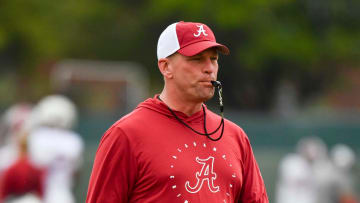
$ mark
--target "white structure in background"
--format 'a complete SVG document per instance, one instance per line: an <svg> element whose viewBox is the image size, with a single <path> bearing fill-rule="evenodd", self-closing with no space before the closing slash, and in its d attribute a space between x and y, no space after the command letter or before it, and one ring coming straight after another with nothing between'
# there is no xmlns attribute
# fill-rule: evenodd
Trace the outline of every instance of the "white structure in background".
<svg viewBox="0 0 360 203"><path fill-rule="evenodd" d="M68 59L61 62L56 65L51 75L51 79L53 83L54 88L63 92L67 92L77 85L82 83L82 88L85 86L91 87L91 85L104 86L103 91L112 91L112 94L118 94L112 96L116 99L120 99L125 102L123 111L129 111L136 107L138 103L149 97L149 84L148 75L145 68L136 63L130 62L104 61L80 60L72 60ZM92 95L94 100L98 95ZM122 102L115 101L116 105Z"/></svg>
<svg viewBox="0 0 360 203"><path fill-rule="evenodd" d="M31 132L28 138L28 151L30 160L37 166L47 170L45 179L44 198L44 203L74 203L75 201L72 191L75 173L79 170L82 162L82 155L84 148L83 141L79 135L71 130L77 121L77 114L75 105L66 97L59 95L52 95L44 98L34 107L30 124Z"/></svg>

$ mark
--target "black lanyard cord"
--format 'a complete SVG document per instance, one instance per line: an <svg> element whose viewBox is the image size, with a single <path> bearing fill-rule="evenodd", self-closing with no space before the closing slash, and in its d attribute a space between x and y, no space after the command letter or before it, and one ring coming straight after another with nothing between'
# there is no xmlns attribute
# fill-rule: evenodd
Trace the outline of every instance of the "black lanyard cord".
<svg viewBox="0 0 360 203"><path fill-rule="evenodd" d="M224 123L223 112L223 108L219 108L221 109L221 116L222 118L220 123L218 127L213 132L209 133L207 132L206 125L206 113L205 108L206 107L202 106L204 117L204 132L206 133L202 133L195 130L178 117L175 113L170 107L166 105L169 110L174 117L181 123L188 128L194 132L200 135L206 136L208 138L213 141L217 141L221 139L223 135L224 129ZM221 127L222 127L220 136L217 138L212 138L211 135L215 134L220 128ZM162 101L159 96L157 98Z"/></svg>

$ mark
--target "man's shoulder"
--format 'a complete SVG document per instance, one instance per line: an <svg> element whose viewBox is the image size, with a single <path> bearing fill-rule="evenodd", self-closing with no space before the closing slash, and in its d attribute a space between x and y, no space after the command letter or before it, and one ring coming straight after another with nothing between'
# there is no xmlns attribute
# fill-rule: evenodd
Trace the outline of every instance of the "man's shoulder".
<svg viewBox="0 0 360 203"><path fill-rule="evenodd" d="M114 141L123 140L127 140L131 142L136 142L143 139L144 134L153 134L153 126L158 125L164 125L160 120L161 114L149 108L143 107L139 105L139 106L129 113L125 115L118 120L109 127L103 135L102 140L106 140L106 139Z"/></svg>
<svg viewBox="0 0 360 203"><path fill-rule="evenodd" d="M126 132L125 134L126 129L132 128L136 128L138 122L136 121L139 119L141 119L143 110L141 109L136 108L131 112L125 115L118 120L114 123L107 129L102 137L102 141L109 139L114 141L115 140L125 137L127 137Z"/></svg>
<svg viewBox="0 0 360 203"><path fill-rule="evenodd" d="M121 126L125 126L133 124L135 122L147 119L150 114L152 113L151 110L144 108L140 108L138 107L134 109L134 110L127 114L123 116L118 120L114 123L114 125L119 127Z"/></svg>
<svg viewBox="0 0 360 203"><path fill-rule="evenodd" d="M110 128L116 128L120 129L125 132L129 130L138 130L145 129L145 127L149 125L153 125L159 120L159 116L160 114L152 109L147 108L145 107L139 106L136 108L131 112L125 115L115 122Z"/></svg>

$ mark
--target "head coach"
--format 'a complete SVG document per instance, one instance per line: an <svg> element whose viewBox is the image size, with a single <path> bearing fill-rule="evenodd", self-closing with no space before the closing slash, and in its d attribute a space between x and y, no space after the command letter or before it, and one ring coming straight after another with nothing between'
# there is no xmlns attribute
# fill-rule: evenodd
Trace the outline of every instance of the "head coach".
<svg viewBox="0 0 360 203"><path fill-rule="evenodd" d="M214 96L215 90L219 91L221 114L223 109L221 95L222 85L217 80L219 54L229 54L229 49L224 45L217 43L212 31L206 24L181 21L168 26L159 37L157 51L158 67L164 79L164 87L161 93L140 103L133 111L119 120L106 131L101 140L96 155L88 188L87 203L173 203L267 203L268 199L264 183L247 136L239 126L209 110L204 103Z"/></svg>

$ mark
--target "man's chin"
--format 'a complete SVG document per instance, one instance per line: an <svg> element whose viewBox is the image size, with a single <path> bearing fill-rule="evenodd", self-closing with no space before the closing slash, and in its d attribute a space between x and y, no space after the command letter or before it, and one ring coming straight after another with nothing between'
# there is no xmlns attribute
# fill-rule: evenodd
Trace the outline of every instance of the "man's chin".
<svg viewBox="0 0 360 203"><path fill-rule="evenodd" d="M203 102L210 100L212 97L213 99L214 93L210 93L210 94L203 95L203 97L201 98Z"/></svg>

